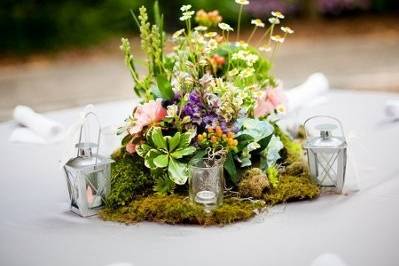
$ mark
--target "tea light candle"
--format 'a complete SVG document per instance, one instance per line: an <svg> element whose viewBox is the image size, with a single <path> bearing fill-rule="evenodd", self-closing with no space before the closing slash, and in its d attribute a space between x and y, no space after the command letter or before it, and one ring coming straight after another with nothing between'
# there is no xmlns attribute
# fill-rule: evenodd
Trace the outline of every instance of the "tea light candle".
<svg viewBox="0 0 399 266"><path fill-rule="evenodd" d="M201 191L196 194L195 199L196 202L202 204L212 204L216 203L217 199L216 198L216 193L211 191L205 190L203 191Z"/></svg>

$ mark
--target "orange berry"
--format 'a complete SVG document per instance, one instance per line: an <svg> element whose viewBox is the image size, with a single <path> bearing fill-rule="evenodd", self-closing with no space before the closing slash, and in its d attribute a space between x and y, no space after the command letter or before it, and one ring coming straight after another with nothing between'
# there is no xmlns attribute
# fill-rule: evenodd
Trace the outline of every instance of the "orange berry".
<svg viewBox="0 0 399 266"><path fill-rule="evenodd" d="M201 141L205 138L201 135L198 135L197 138L199 142L203 142Z"/></svg>
<svg viewBox="0 0 399 266"><path fill-rule="evenodd" d="M213 128L209 127L208 130L209 133L212 133L214 131Z"/></svg>
<svg viewBox="0 0 399 266"><path fill-rule="evenodd" d="M218 142L217 141L217 140L216 136L212 136L211 138L211 142L214 143Z"/></svg>
<svg viewBox="0 0 399 266"><path fill-rule="evenodd" d="M234 138L234 133L230 132L228 132L227 135L229 138Z"/></svg>

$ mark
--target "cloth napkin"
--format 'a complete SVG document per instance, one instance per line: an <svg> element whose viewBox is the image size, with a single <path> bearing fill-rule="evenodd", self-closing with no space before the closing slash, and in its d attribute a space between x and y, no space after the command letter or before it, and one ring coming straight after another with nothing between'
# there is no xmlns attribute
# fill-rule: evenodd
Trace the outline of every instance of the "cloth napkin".
<svg viewBox="0 0 399 266"><path fill-rule="evenodd" d="M9 139L12 142L32 143L43 144L52 143L60 141L63 139L65 132L64 126L57 122L49 119L44 116L33 111L30 107L26 106L19 105L14 109L13 116L15 121L20 124L12 133Z"/></svg>
<svg viewBox="0 0 399 266"><path fill-rule="evenodd" d="M392 119L393 120L399 120L399 100L387 100L385 106L385 112L386 116Z"/></svg>
<svg viewBox="0 0 399 266"><path fill-rule="evenodd" d="M329 91L329 84L328 80L324 74L320 73L314 73L309 76L305 82L298 86L293 88L286 91L287 105L287 111L290 112L299 109L303 107L309 107L320 103L325 101L325 97L322 96Z"/></svg>

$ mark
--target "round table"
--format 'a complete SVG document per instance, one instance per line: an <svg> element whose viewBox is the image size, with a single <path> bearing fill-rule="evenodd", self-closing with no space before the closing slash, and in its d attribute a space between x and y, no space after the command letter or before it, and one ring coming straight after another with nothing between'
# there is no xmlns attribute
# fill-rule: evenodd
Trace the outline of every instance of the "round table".
<svg viewBox="0 0 399 266"><path fill-rule="evenodd" d="M399 221L399 123L390 121L384 116L384 104L387 99L399 98L398 94L370 93L332 90L326 97L326 102L299 111L295 116L301 122L311 115L320 114L333 115L341 120L349 140L348 191L345 195L323 196L316 200L299 202L277 206L249 221L223 227L177 226L148 223L129 225L105 222L96 217L86 218L79 217L69 211L66 182L59 164L64 148L61 144L42 145L9 143L8 138L16 124L12 121L0 124L1 159L0 192L0 265L119 265L241 265L349 265L399 265ZM134 100L97 105L96 109L103 125L120 123L131 112ZM68 125L77 119L80 108L47 113L47 116ZM322 264L325 259L336 264Z"/></svg>

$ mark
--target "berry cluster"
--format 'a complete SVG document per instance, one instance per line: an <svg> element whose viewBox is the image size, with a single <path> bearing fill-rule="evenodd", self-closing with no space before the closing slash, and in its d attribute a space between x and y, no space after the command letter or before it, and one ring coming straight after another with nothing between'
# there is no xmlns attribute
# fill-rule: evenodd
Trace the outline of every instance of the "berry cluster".
<svg viewBox="0 0 399 266"><path fill-rule="evenodd" d="M216 126L215 128L209 127L206 132L197 135L197 140L200 146L203 147L216 147L220 146L224 147L228 150L237 151L237 147L238 143L237 139L235 139L234 133L229 131L225 133L221 128L220 126Z"/></svg>

